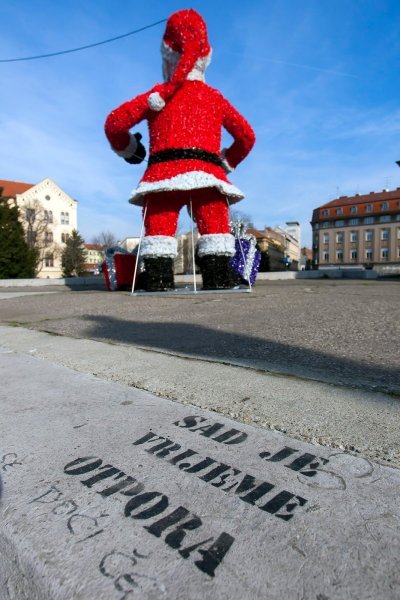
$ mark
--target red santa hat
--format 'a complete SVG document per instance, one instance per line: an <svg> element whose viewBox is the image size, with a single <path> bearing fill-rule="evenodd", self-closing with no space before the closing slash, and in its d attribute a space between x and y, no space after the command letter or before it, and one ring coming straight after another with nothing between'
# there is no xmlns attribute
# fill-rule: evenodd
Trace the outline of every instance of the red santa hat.
<svg viewBox="0 0 400 600"><path fill-rule="evenodd" d="M165 106L165 102L175 93L196 67L200 60L203 71L208 64L211 53L211 49L208 39L206 23L199 13L192 9L185 9L173 13L168 20L163 38L162 52L176 58L177 63L167 83L155 87L149 98L149 105L152 110L160 111Z"/></svg>

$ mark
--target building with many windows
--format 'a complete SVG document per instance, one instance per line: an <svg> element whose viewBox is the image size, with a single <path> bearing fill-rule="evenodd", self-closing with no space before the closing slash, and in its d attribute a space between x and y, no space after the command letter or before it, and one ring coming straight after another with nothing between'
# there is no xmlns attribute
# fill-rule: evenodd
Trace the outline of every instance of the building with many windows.
<svg viewBox="0 0 400 600"><path fill-rule="evenodd" d="M313 231L313 265L317 268L349 268L354 267L373 268L383 271L397 271L400 267L400 187L395 190L384 190L380 192L371 192L365 195L343 196L319 207L314 210L311 223Z"/></svg>
<svg viewBox="0 0 400 600"><path fill-rule="evenodd" d="M61 255L65 244L71 234L72 230L77 229L77 202L68 195L55 183L51 179L47 178L37 184L33 184L4 180L0 180L0 188L2 188L2 195L11 202L15 202L19 208L20 216L28 243L36 248L38 254L37 269L37 278L57 278L62 276Z"/></svg>

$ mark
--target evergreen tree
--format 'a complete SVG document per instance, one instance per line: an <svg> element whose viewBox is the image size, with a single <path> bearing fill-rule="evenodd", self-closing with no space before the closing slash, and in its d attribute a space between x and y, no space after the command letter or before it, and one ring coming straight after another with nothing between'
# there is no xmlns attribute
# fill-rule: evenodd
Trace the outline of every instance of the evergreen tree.
<svg viewBox="0 0 400 600"><path fill-rule="evenodd" d="M0 279L27 278L33 278L35 274L36 254L34 249L30 249L25 239L23 227L19 219L19 212L17 206L10 206L7 198L3 197L1 187L0 190Z"/></svg>
<svg viewBox="0 0 400 600"><path fill-rule="evenodd" d="M79 234L77 230L73 230L65 245L62 255L63 276L66 277L75 276L79 276L83 274L85 270L85 251L83 246L84 242L83 238Z"/></svg>

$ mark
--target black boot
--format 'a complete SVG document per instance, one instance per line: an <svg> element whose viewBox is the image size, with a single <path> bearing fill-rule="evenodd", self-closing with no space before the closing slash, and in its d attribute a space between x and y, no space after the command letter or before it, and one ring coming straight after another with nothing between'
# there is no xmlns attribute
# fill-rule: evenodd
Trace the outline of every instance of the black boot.
<svg viewBox="0 0 400 600"><path fill-rule="evenodd" d="M146 291L150 292L171 290L175 289L173 267L173 259L168 257L156 257L154 258L144 258L145 272L144 283Z"/></svg>
<svg viewBox="0 0 400 600"><path fill-rule="evenodd" d="M229 289L234 287L240 283L240 279L230 268L231 256L215 255L205 255L199 259L199 264L202 276L204 290L225 289Z"/></svg>

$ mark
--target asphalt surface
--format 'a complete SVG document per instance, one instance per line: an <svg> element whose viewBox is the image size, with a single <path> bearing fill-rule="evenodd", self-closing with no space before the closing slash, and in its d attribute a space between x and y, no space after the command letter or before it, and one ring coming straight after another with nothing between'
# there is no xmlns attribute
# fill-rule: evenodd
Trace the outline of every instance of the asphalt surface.
<svg viewBox="0 0 400 600"><path fill-rule="evenodd" d="M361 281L309 280L305 281L272 281L258 283L251 294L224 294L173 297L151 296L132 297L127 293L111 293L104 291L72 291L46 287L32 295L16 296L26 290L8 288L1 293L0 324L11 324L70 337L90 339L156 350L173 354L217 361L336 384L400 394L400 347L399 343L400 303L400 281Z"/></svg>

